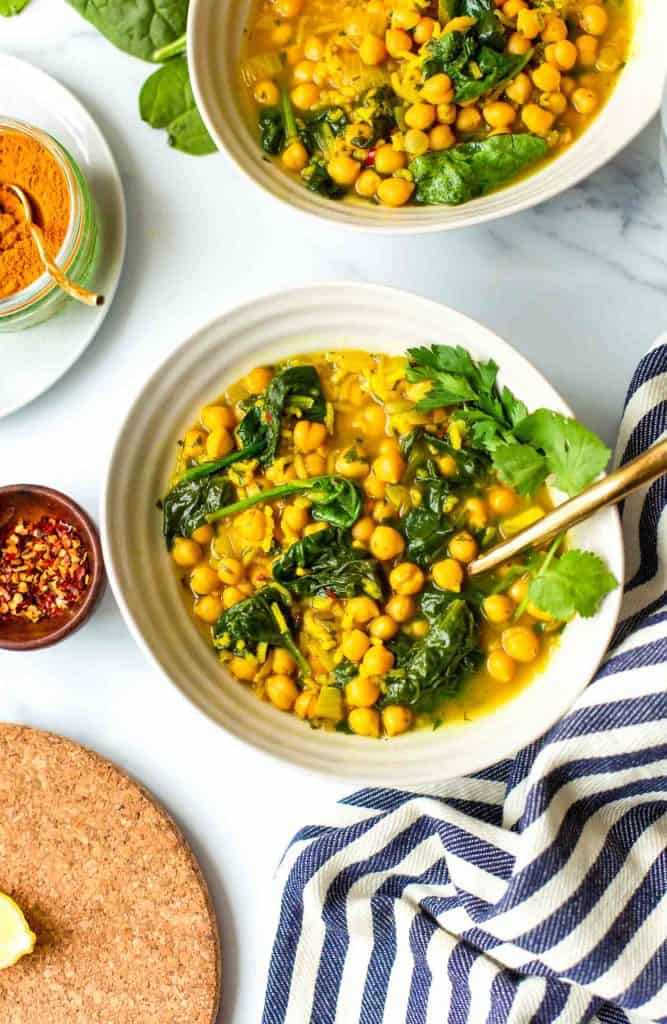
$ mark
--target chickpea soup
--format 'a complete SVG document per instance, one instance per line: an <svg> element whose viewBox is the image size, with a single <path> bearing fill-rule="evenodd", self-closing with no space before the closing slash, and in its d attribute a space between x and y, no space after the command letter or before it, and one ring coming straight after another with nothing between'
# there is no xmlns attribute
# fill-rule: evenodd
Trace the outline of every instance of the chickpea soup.
<svg viewBox="0 0 667 1024"><path fill-rule="evenodd" d="M555 158L581 135L608 97L628 56L633 21L630 0L365 0L258 0L247 29L241 67L241 88L262 149L308 189L331 199L351 198L397 208L408 203L456 205L490 192Z"/></svg>
<svg viewBox="0 0 667 1024"><path fill-rule="evenodd" d="M567 620L577 613L590 614L616 582L596 555L568 550L563 537L485 577L466 578L466 566L480 551L542 517L551 506L546 480L552 476L561 489L578 490L598 473L609 455L602 442L578 423L542 409L532 414L506 389L497 388L495 363L476 363L461 347L411 348L406 358L348 350L299 357L253 371L201 408L197 421L182 437L172 486L162 500L163 532L191 612L229 672L265 701L320 728L344 730L367 737L394 736L409 730L482 715L518 692L541 670ZM562 456L564 436L578 452L572 463ZM587 580L585 599L578 597L572 575Z"/></svg>

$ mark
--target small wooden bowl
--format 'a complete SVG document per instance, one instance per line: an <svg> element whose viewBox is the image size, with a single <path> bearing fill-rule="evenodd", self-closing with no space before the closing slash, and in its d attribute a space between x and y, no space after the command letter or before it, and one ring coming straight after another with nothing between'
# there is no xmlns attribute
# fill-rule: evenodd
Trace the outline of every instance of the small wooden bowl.
<svg viewBox="0 0 667 1024"><path fill-rule="evenodd" d="M18 484L0 487L0 530L13 519L21 516L28 520L36 520L45 515L49 515L69 523L78 531L87 549L89 560L90 582L82 602L71 611L55 618L46 618L36 623L21 619L11 619L0 623L0 649L23 651L47 647L59 642L82 626L91 614L104 589L106 578L101 547L97 529L90 517L78 504L61 492L37 485Z"/></svg>

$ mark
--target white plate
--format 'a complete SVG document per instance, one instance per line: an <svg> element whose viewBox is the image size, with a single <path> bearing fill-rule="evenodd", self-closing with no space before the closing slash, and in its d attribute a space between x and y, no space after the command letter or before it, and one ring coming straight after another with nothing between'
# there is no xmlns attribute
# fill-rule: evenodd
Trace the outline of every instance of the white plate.
<svg viewBox="0 0 667 1024"><path fill-rule="evenodd" d="M339 283L307 286L262 297L212 320L167 358L145 386L130 410L116 442L102 496L101 533L109 580L129 629L148 656L189 700L237 738L293 764L331 776L381 784L412 785L476 771L503 758L540 735L568 709L590 680L608 645L620 606L621 588L608 596L596 618L571 622L544 672L514 699L489 716L432 732L410 733L386 742L312 730L306 724L262 702L224 670L186 612L177 579L162 539L156 501L169 482L178 439L195 419L199 408L251 368L293 353L350 347L403 354L407 346L433 342L462 344L478 358L495 358L501 369L501 378L532 408L545 406L570 414L569 407L534 367L492 332L453 310L408 293L372 285ZM571 532L576 543L603 556L618 579L623 580L623 551L619 520L615 510L606 510Z"/></svg>
<svg viewBox="0 0 667 1024"><path fill-rule="evenodd" d="M191 0L188 19L188 57L195 99L213 139L245 175L268 194L299 211L336 225L373 233L401 234L443 231L493 220L534 206L581 181L625 147L657 112L667 71L667 0L633 0L637 11L637 24L630 58L608 103L579 140L540 171L489 195L456 207L441 206L390 208L375 205L330 201L308 191L300 182L263 157L256 134L242 110L239 80L239 54L253 0Z"/></svg>
<svg viewBox="0 0 667 1024"><path fill-rule="evenodd" d="M46 73L26 62L9 56L0 55L0 114L28 122L54 136L72 155L86 178L95 202L98 216L100 253L98 267L92 287L106 296L105 304L95 310L69 301L52 319L27 330L0 334L2 369L0 376L0 418L22 407L48 389L74 364L96 334L110 307L122 270L126 239L126 217L124 196L119 171L108 144L91 116L71 93Z"/></svg>

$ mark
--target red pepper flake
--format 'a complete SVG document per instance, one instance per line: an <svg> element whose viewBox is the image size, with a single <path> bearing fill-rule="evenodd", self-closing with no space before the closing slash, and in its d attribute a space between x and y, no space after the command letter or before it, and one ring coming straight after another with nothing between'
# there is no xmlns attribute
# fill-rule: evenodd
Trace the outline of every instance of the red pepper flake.
<svg viewBox="0 0 667 1024"><path fill-rule="evenodd" d="M376 154L376 147L372 147L368 152L364 160L364 166L369 167L373 166L375 162Z"/></svg>
<svg viewBox="0 0 667 1024"><path fill-rule="evenodd" d="M271 424L272 420L272 418L271 414L268 410L264 410L264 419L267 424Z"/></svg>
<svg viewBox="0 0 667 1024"><path fill-rule="evenodd" d="M80 603L90 583L89 556L80 535L70 523L48 516L44 516L36 521L16 520L0 532L0 623L16 617L34 622L62 615Z"/></svg>

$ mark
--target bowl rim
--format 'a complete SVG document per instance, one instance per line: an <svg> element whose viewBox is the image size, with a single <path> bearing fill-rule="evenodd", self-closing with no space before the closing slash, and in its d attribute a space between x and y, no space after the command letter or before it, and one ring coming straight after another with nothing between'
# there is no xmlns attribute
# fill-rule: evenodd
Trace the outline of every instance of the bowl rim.
<svg viewBox="0 0 667 1024"><path fill-rule="evenodd" d="M3 638L0 630L0 649L12 651L25 651L41 649L54 645L73 633L81 627L91 615L103 592L106 580L106 573L103 551L97 527L89 514L74 499L62 492L44 485L26 484L14 484L0 487L0 498L21 492L46 499L61 507L63 511L63 518L71 522L83 536L84 541L93 554L93 565L90 583L83 600L74 615L42 636L31 640L14 641Z"/></svg>
<svg viewBox="0 0 667 1024"><path fill-rule="evenodd" d="M540 196L528 195L518 199L510 197L523 180L508 185L490 195L508 194L509 209L480 210L476 204L484 201L487 197L464 204L469 211L464 223L432 222L401 222L400 210L391 211L394 223L372 223L362 220L338 219L326 205L318 203L304 188L303 201L297 205L286 195L273 191L265 181L254 173L237 158L225 140L225 132L234 132L219 114L220 129L215 116L216 105L205 84L208 65L204 39L207 10L211 3L228 2L232 0L190 0L187 23L187 57L193 93L197 107L208 131L219 150L244 178L280 205L314 222L353 232L378 235L417 235L459 230L487 223L532 209L574 187L598 171L631 143L660 110L660 96L645 107L642 114L630 126L622 141L609 147L600 145L586 167L570 169L568 174L558 176L546 186ZM528 176L531 180L539 179L551 163ZM637 0L636 18L643 17L643 3ZM597 118L605 117L606 103ZM442 210L462 209L443 205ZM261 151L257 148L257 160L261 160ZM667 61L663 73L667 73Z"/></svg>
<svg viewBox="0 0 667 1024"><path fill-rule="evenodd" d="M189 692L177 681L136 622L124 589L121 572L117 573L112 535L112 484L118 460L122 458L121 444L126 428L152 388L168 366L177 360L186 349L230 317L247 319L258 304L288 299L296 307L301 296L324 289L336 292L352 289L359 295L364 292L381 300L383 296L402 297L418 302L423 310L446 310L460 320L492 337L498 346L511 352L514 359L552 391L567 414L574 415L573 410L546 378L526 357L493 331L467 315L412 291L381 285L343 281L303 282L287 289L275 289L238 304L225 307L194 331L162 360L140 387L129 407L111 448L102 484L100 523L102 543L110 585L128 630L148 660L180 693L183 698L228 735L256 752L317 776L350 784L377 785L400 785L397 772L393 779L379 769L365 774L360 766L349 764L346 759L337 760L328 767L308 761L309 755L293 756L284 744L266 742L255 735L241 734L234 724L224 724L211 713L202 694ZM560 709L553 708L512 745L507 747L503 756L510 757L528 743L535 741L565 715L587 686L605 657L618 620L622 602L625 558L620 516L617 507L605 511L611 515L611 527L608 531L617 557L616 569L619 574L619 586L607 596L606 628L600 638L599 654L581 677L581 682L568 705ZM495 763L499 759L494 753L486 760L482 759L476 771ZM411 777L403 785L418 785L426 782L426 775ZM511 707L514 701L510 700L498 708ZM490 712L484 719L492 719L496 712ZM440 778L453 777L451 771Z"/></svg>

